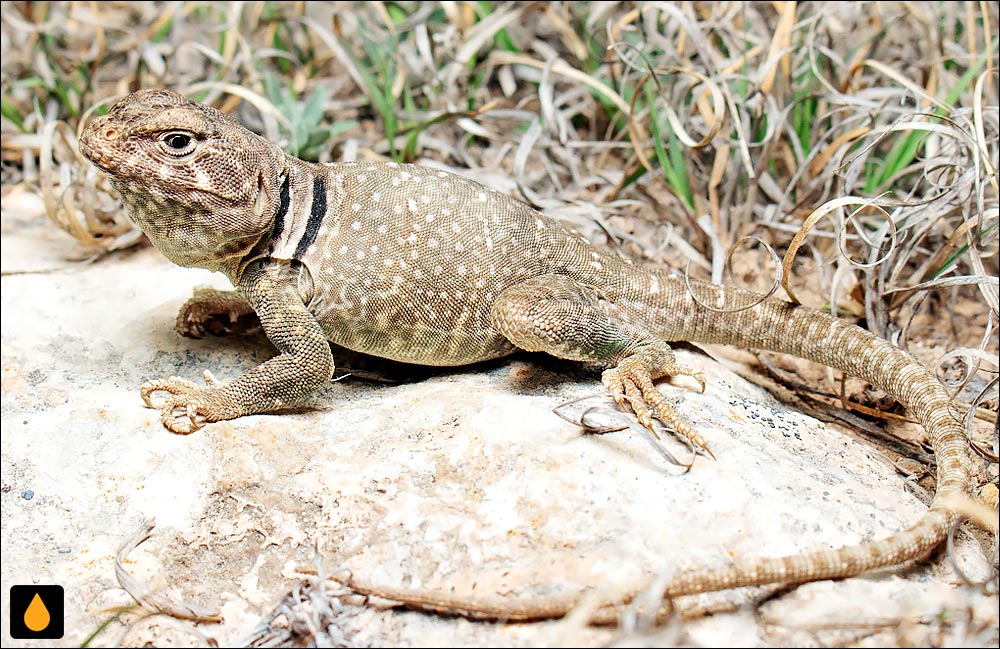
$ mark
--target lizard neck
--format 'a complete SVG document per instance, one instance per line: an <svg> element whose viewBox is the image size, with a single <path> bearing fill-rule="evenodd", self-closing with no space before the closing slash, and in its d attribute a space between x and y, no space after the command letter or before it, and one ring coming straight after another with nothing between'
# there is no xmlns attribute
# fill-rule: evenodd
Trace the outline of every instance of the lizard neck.
<svg viewBox="0 0 1000 649"><path fill-rule="evenodd" d="M321 229L328 226L330 220L329 215L337 211L329 209L341 194L336 175L332 173L333 165L308 163L287 155L285 170L277 176L278 201L270 229L261 239L254 251L255 255L287 260L301 260L314 242Z"/></svg>

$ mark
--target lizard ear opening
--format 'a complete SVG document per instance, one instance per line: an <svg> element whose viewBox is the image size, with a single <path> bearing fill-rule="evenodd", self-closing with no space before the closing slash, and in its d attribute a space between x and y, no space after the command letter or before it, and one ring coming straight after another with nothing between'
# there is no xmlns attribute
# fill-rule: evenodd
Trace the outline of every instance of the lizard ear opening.
<svg viewBox="0 0 1000 649"><path fill-rule="evenodd" d="M254 205L254 214L259 217L263 215L267 202L266 189L263 174L264 173L259 171L257 181L257 190L256 199Z"/></svg>

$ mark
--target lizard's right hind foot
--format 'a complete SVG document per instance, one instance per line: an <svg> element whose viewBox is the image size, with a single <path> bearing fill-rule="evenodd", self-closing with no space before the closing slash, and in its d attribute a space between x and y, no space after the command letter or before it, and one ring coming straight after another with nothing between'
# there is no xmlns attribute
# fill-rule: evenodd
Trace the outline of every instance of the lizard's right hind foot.
<svg viewBox="0 0 1000 649"><path fill-rule="evenodd" d="M702 373L692 368L677 364L672 351L663 343L663 348L655 353L644 352L630 355L602 374L602 381L620 407L634 412L640 423L658 439L654 424L654 417L670 424L676 433L715 459L707 442L674 408L654 385L652 380L666 376L690 376L699 382L703 393L705 389L705 381Z"/></svg>

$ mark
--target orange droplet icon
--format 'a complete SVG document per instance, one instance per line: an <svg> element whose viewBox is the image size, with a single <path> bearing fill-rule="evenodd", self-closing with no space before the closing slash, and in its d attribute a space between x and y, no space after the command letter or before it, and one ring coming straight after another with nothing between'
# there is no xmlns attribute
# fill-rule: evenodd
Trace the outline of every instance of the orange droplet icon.
<svg viewBox="0 0 1000 649"><path fill-rule="evenodd" d="M35 632L39 632L45 629L50 623L50 614L37 592L33 598L26 610L24 614L24 622L27 628Z"/></svg>

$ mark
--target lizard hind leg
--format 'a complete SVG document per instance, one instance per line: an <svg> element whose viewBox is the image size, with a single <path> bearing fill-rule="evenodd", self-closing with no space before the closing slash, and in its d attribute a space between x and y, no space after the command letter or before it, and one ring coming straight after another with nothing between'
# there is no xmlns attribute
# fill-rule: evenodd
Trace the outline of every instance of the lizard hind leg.
<svg viewBox="0 0 1000 649"><path fill-rule="evenodd" d="M622 409L632 411L642 425L657 437L654 419L659 419L671 425L678 434L713 457L706 440L683 419L656 388L653 382L662 377L685 375L695 378L705 388L704 378L699 371L677 363L675 356L667 343L645 328L622 320L601 298L596 289L561 275L542 275L508 288L498 298L491 308L491 320L494 327L513 344L528 351L542 351L561 358L610 366L602 375L602 381Z"/></svg>

